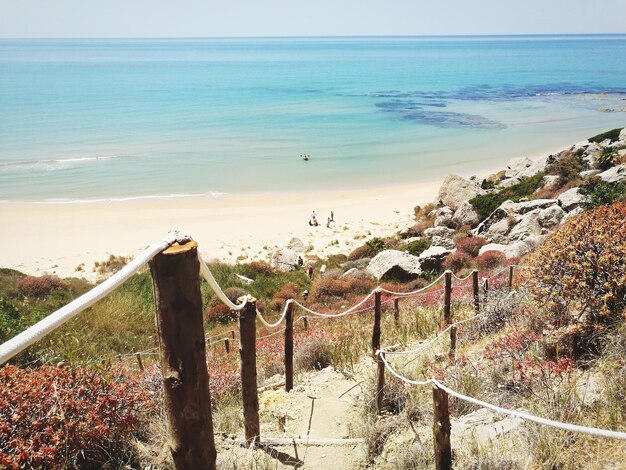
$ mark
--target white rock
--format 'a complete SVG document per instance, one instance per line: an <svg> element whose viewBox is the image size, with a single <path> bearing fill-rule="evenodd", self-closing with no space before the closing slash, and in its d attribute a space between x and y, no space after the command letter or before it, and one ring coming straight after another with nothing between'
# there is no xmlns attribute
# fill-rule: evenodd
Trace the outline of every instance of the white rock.
<svg viewBox="0 0 626 470"><path fill-rule="evenodd" d="M560 178L558 175L545 175L543 178L543 187L550 190L555 189L558 185Z"/></svg>
<svg viewBox="0 0 626 470"><path fill-rule="evenodd" d="M452 239L444 237L443 237L436 236L432 238L431 246L438 246L451 250L455 248L455 243Z"/></svg>
<svg viewBox="0 0 626 470"><path fill-rule="evenodd" d="M626 164L622 164L613 167L597 175L604 181L610 183L616 183L626 179Z"/></svg>
<svg viewBox="0 0 626 470"><path fill-rule="evenodd" d="M379 280L386 275L403 278L415 278L422 272L419 259L414 256L404 252L396 250L384 250L376 255L370 262L366 269L367 273Z"/></svg>
<svg viewBox="0 0 626 470"><path fill-rule="evenodd" d="M432 246L419 255L419 259L422 270L438 270L441 268L441 264L447 255L453 251L440 246Z"/></svg>
<svg viewBox="0 0 626 470"><path fill-rule="evenodd" d="M480 222L480 219L478 214L470 203L465 200L454 213L454 218L458 220L462 225L467 225L474 226Z"/></svg>
<svg viewBox="0 0 626 470"><path fill-rule="evenodd" d="M291 271L296 269L298 265L299 255L294 251L288 248L284 247L275 246L272 251L270 258L270 264L273 268L278 269L282 271Z"/></svg>
<svg viewBox="0 0 626 470"><path fill-rule="evenodd" d="M526 157L513 159L509 163L508 168L505 173L506 178L515 178L519 179L532 176L541 171L545 168L547 157L536 161Z"/></svg>
<svg viewBox="0 0 626 470"><path fill-rule="evenodd" d="M298 253L302 254L306 251L306 247L304 243L303 243L301 239L294 237L293 236L286 247Z"/></svg>
<svg viewBox="0 0 626 470"><path fill-rule="evenodd" d="M449 238L455 231L447 227L441 226L437 226L439 227L435 227L429 228L424 230L424 236L428 238L432 238L436 236L445 237Z"/></svg>
<svg viewBox="0 0 626 470"><path fill-rule="evenodd" d="M601 171L598 170L584 170L586 171L582 171L578 174L583 178L585 178L596 175Z"/></svg>
<svg viewBox="0 0 626 470"><path fill-rule="evenodd" d="M563 193L558 196L558 200L561 206L564 210L568 212L577 207L584 201L584 196L580 195L579 188L575 187Z"/></svg>
<svg viewBox="0 0 626 470"><path fill-rule="evenodd" d="M623 128L620 132L619 137L619 141L626 141L626 128Z"/></svg>
<svg viewBox="0 0 626 470"><path fill-rule="evenodd" d="M457 175L449 174L444 180L439 190L438 198L444 205L456 210L464 202L469 200L478 195L484 194L485 192L475 181L471 181Z"/></svg>
<svg viewBox="0 0 626 470"><path fill-rule="evenodd" d="M514 177L510 178L506 178L499 182L498 185L501 188L507 188L514 185L519 183L521 179Z"/></svg>

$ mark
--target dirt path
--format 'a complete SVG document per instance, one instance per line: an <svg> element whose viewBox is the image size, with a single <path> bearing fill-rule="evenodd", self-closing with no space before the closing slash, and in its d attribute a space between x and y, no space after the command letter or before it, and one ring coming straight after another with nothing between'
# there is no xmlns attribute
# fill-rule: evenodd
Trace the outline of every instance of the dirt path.
<svg viewBox="0 0 626 470"><path fill-rule="evenodd" d="M237 462L247 468L292 468L312 469L339 468L346 469L359 468L365 456L362 440L354 437L355 428L354 423L358 418L353 398L361 392L359 383L357 379L347 377L331 368L327 368L321 371L300 376L294 389L289 393L285 393L283 389L269 390L260 394L261 431L262 439L267 439L272 445L264 450L248 451L245 456L238 452ZM231 463L221 468L234 468L231 457ZM262 451L267 457L259 456Z"/></svg>

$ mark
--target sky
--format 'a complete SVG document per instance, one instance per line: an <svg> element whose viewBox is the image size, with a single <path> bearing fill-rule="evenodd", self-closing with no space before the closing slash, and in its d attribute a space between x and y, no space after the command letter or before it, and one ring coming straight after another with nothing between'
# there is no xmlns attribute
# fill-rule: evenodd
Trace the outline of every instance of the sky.
<svg viewBox="0 0 626 470"><path fill-rule="evenodd" d="M483 35L506 34L595 34L626 33L626 0L220 0L0 0L0 38L106 37L212 37L267 36L373 36L396 35Z"/></svg>

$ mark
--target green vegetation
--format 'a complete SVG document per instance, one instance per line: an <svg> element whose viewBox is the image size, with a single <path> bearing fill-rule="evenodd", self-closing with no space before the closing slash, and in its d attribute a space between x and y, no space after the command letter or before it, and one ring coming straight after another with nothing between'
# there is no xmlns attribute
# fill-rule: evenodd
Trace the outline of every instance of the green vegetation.
<svg viewBox="0 0 626 470"><path fill-rule="evenodd" d="M588 139L589 142L599 143L609 138L612 142L618 141L620 132L624 128L617 128L594 136Z"/></svg>
<svg viewBox="0 0 626 470"><path fill-rule="evenodd" d="M584 196L585 200L582 204L583 208L588 209L592 209L619 201L626 201L626 180L618 183L609 183L604 181L598 177L593 177L582 183L579 189L580 194Z"/></svg>
<svg viewBox="0 0 626 470"><path fill-rule="evenodd" d="M409 253L414 256L418 256L421 254L431 246L431 241L425 238L421 238L411 242L407 244L405 250Z"/></svg>
<svg viewBox="0 0 626 470"><path fill-rule="evenodd" d="M545 175L544 171L530 177L524 178L518 183L502 190L496 193L491 193L474 197L469 202L477 212L482 221L485 219L506 200L511 200L518 203L521 198L530 196L534 192L541 186L543 178Z"/></svg>

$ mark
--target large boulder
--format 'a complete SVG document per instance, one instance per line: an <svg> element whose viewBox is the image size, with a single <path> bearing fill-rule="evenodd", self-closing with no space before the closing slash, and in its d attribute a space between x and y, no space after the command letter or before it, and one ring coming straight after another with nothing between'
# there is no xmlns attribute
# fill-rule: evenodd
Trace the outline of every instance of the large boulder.
<svg viewBox="0 0 626 470"><path fill-rule="evenodd" d="M474 235L481 235L492 243L505 244L523 240L530 236L543 235L560 224L563 220L565 213L556 199L526 201L515 203L507 200L473 231Z"/></svg>
<svg viewBox="0 0 626 470"><path fill-rule="evenodd" d="M291 271L295 270L298 266L299 261L300 257L297 252L286 247L275 246L272 251L270 258L270 266L276 269L283 271Z"/></svg>
<svg viewBox="0 0 626 470"><path fill-rule="evenodd" d="M301 239L294 237L293 236L287 246L289 249L301 254L305 253L306 249L306 247L304 243L303 243Z"/></svg>
<svg viewBox="0 0 626 470"><path fill-rule="evenodd" d="M580 205L584 200L584 196L579 193L579 188L575 187L568 190L559 195L558 198L559 203L564 210L568 212L574 209Z"/></svg>
<svg viewBox="0 0 626 470"><path fill-rule="evenodd" d="M447 238L451 237L454 232L454 230L444 226L440 226L436 227L425 229L423 233L426 238L432 238L436 236Z"/></svg>
<svg viewBox="0 0 626 470"><path fill-rule="evenodd" d="M365 270L370 275L379 280L385 277L404 281L414 279L422 272L419 259L408 253L396 250L384 250L376 255L370 262Z"/></svg>
<svg viewBox="0 0 626 470"><path fill-rule="evenodd" d="M422 269L428 271L434 270L435 271L439 271L441 267L443 261L453 250L445 248L441 246L432 246L420 254L419 259L420 264Z"/></svg>
<svg viewBox="0 0 626 470"><path fill-rule="evenodd" d="M516 158L511 160L505 173L506 178L515 178L519 179L532 176L544 169L546 165L546 159L542 159L536 161L526 157L521 158Z"/></svg>
<svg viewBox="0 0 626 470"><path fill-rule="evenodd" d="M619 138L618 136L619 141L626 141L626 128L624 128L620 131Z"/></svg>
<svg viewBox="0 0 626 470"><path fill-rule="evenodd" d="M478 195L485 194L485 192L475 181L471 181L454 174L449 174L444 180L439 190L438 198L440 202L454 210L458 209L462 203L469 200Z"/></svg>
<svg viewBox="0 0 626 470"><path fill-rule="evenodd" d="M431 246L438 246L451 250L455 248L455 241L449 238L445 237L434 236L436 237L433 237L431 242Z"/></svg>
<svg viewBox="0 0 626 470"><path fill-rule="evenodd" d="M468 225L473 227L480 222L480 218L478 214L470 203L465 200L454 213L454 218L458 220L461 225Z"/></svg>
<svg viewBox="0 0 626 470"><path fill-rule="evenodd" d="M610 183L616 183L620 182L626 178L626 164L622 164L613 167L597 175L604 181Z"/></svg>

